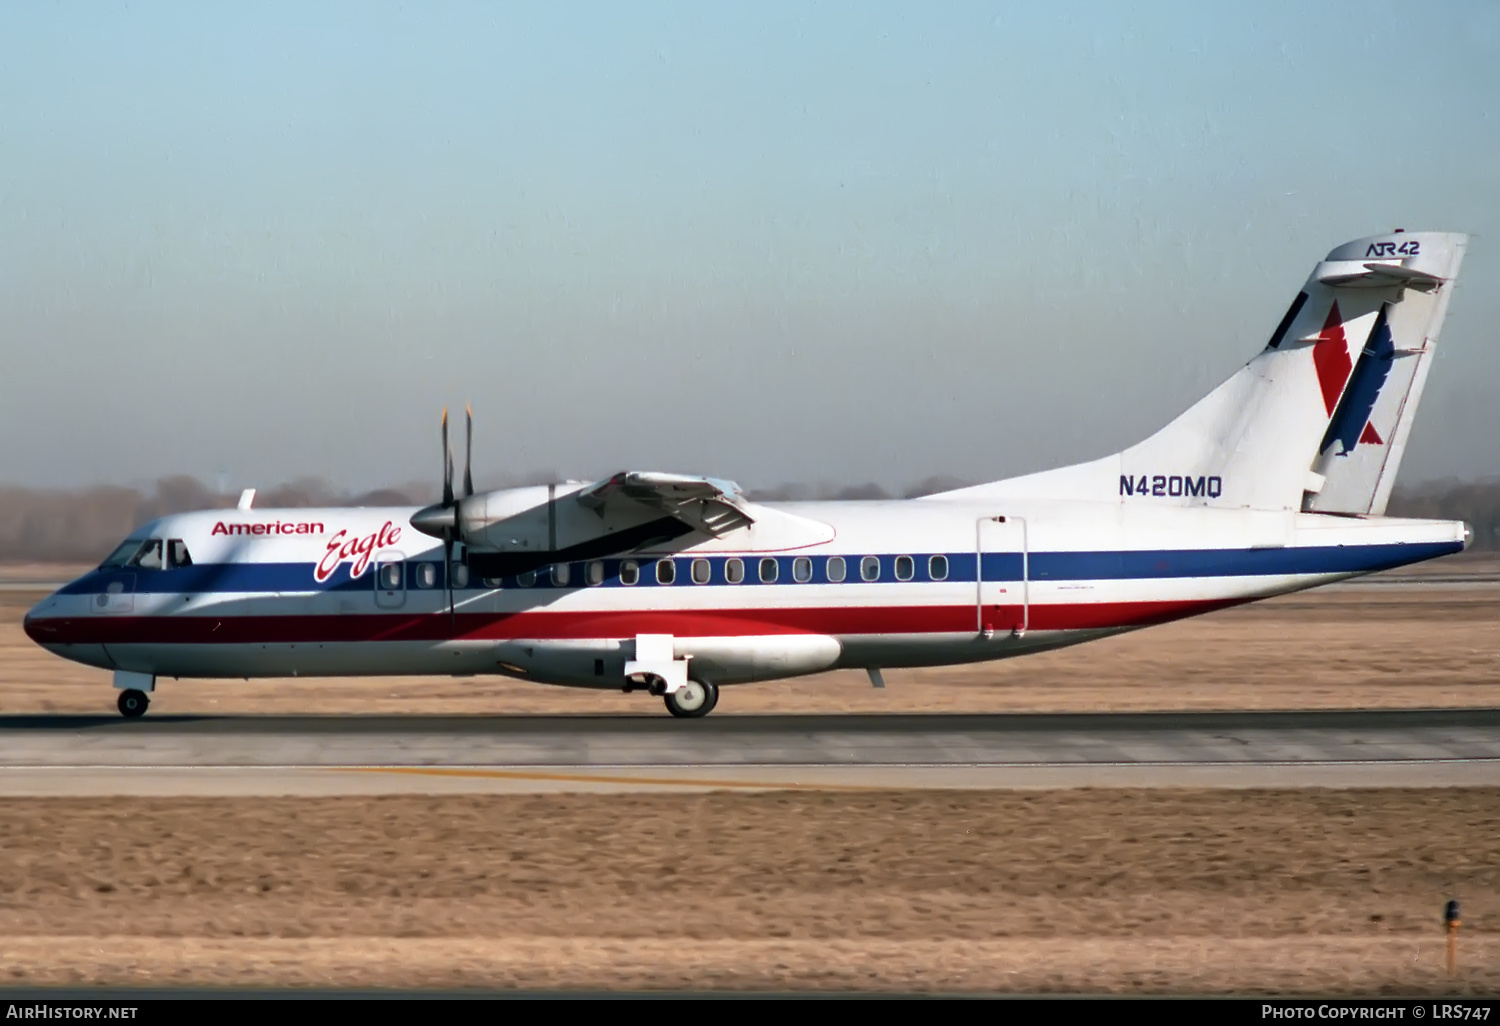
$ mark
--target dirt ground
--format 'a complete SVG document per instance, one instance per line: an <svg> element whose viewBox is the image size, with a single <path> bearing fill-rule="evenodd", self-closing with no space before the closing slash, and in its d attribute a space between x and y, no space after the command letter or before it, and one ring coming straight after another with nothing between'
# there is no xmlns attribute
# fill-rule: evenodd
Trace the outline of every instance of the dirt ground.
<svg viewBox="0 0 1500 1026"><path fill-rule="evenodd" d="M1449 582L1407 586L1369 585L1302 593L1048 653L969 667L885 671L886 690L873 690L863 672L845 671L726 689L714 716L783 712L952 712L1459 707L1500 705L1500 582L1462 584ZM641 694L563 689L501 678L390 678L159 682L152 713L427 713L552 714L660 711L660 700ZM0 591L0 712L113 712L109 673L69 663L35 646L20 629L21 618L42 592Z"/></svg>
<svg viewBox="0 0 1500 1026"><path fill-rule="evenodd" d="M454 797L299 800L0 800L0 979L15 984L290 985L414 987L848 989L1042 992L1493 993L1500 989L1500 788L1440 791L1110 791ZM1450 896L1464 904L1458 977L1446 978L1440 910Z"/></svg>

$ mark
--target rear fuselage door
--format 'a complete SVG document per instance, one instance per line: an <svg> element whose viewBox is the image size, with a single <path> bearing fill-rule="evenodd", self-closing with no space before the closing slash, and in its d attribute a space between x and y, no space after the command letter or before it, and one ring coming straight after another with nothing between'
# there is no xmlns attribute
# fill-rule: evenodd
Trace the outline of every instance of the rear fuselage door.
<svg viewBox="0 0 1500 1026"><path fill-rule="evenodd" d="M1026 522L1018 517L995 516L979 519L976 524L976 549L977 575L976 596L977 632L986 638L1000 632L1021 635L1029 627L1029 558Z"/></svg>

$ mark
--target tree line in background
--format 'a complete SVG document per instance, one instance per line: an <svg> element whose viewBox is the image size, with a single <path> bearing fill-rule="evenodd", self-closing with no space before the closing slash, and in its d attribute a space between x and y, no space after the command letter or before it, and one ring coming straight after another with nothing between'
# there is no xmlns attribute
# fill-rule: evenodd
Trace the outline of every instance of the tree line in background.
<svg viewBox="0 0 1500 1026"><path fill-rule="evenodd" d="M222 493L189 476L160 479L150 490L108 485L76 490L44 490L0 485L0 562L90 563L103 558L132 530L157 517L181 511L235 507L240 493ZM1463 520L1474 526L1474 549L1500 551L1500 480L1431 482L1397 491L1390 504L1389 515ZM255 505L262 508L349 506L420 505L437 500L430 485L409 485L359 493L343 492L317 480L299 480L257 493ZM896 495L875 484L851 486L789 484L750 491L750 498L766 501L785 500L910 498L963 486L967 481L935 476Z"/></svg>
<svg viewBox="0 0 1500 1026"><path fill-rule="evenodd" d="M117 543L137 527L166 514L195 510L235 507L240 493L222 493L189 476L160 479L149 489L104 485L76 490L45 490L0 485L0 562L90 563L104 558ZM266 508L356 505L406 505L433 501L418 487L382 489L360 494L344 493L316 480L300 480L257 492L255 506Z"/></svg>

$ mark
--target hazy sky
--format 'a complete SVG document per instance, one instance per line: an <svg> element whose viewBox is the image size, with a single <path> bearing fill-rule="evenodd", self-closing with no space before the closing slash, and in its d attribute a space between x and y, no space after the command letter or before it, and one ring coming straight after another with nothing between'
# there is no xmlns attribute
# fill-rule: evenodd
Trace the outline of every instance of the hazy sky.
<svg viewBox="0 0 1500 1026"><path fill-rule="evenodd" d="M977 481L1113 452L1156 429L1260 349L1315 261L1339 242L1396 227L1475 232L1401 478L1500 475L1500 3L1341 4L966 4L154 4L4 4L0 18L0 481L45 485L143 481L184 471L239 488L313 474L352 489L439 476L439 408L475 403L480 486L543 469L583 478L625 467L716 474L756 487L786 481L905 484L939 472Z"/></svg>

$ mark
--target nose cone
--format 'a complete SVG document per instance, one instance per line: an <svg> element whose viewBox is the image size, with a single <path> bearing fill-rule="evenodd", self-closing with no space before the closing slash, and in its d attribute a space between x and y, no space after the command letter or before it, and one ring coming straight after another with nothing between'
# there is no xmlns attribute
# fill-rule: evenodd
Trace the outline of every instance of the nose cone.
<svg viewBox="0 0 1500 1026"><path fill-rule="evenodd" d="M57 643L58 629L54 622L59 599L55 592L30 609L24 617L23 628L28 637L38 644L46 646Z"/></svg>
<svg viewBox="0 0 1500 1026"><path fill-rule="evenodd" d="M100 608L90 599L104 599L104 594L93 595L86 592L91 574L86 576L42 600L27 613L23 620L23 627L28 637L49 652L74 662L104 669L117 668L97 631L113 618L92 616L90 607Z"/></svg>
<svg viewBox="0 0 1500 1026"><path fill-rule="evenodd" d="M1470 547L1473 541L1474 535L1473 526L1464 521L1463 526L1463 547L1466 551Z"/></svg>

